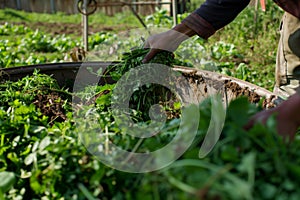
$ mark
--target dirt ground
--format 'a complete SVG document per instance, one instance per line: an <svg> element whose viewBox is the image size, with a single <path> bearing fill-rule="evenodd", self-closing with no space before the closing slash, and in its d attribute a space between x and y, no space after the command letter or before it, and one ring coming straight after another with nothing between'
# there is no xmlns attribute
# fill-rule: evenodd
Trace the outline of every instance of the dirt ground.
<svg viewBox="0 0 300 200"><path fill-rule="evenodd" d="M42 94L37 95L35 100L33 103L41 112L44 115L49 117L49 122L51 125L54 121L61 122L66 120L66 118L67 118L65 109L63 107L64 101L61 100L61 95L55 92L51 92L48 94Z"/></svg>
<svg viewBox="0 0 300 200"><path fill-rule="evenodd" d="M189 87L194 88L193 93L198 95L201 96L206 97L210 96L209 91L208 93L207 87L214 88L216 91L221 92L224 101L235 99L235 98L243 96L248 97L249 102L256 104L258 104L262 99L262 107L265 108L271 108L276 106L274 102L276 100L276 96L272 95L268 97L261 96L256 92L245 86L245 87L242 86L230 79L230 78L222 80L221 76L220 75L220 80L216 79L212 79L212 77L208 77L208 75L204 76L202 75L196 74L196 70L194 71L188 72L183 74L187 79L190 84ZM180 85L179 81L176 85Z"/></svg>
<svg viewBox="0 0 300 200"><path fill-rule="evenodd" d="M49 23L41 22L31 23L25 22L21 22L19 23L15 23L13 24L19 25L23 25L28 27L34 30L38 29L46 33L56 35L61 35L63 34L73 36L81 36L82 34L82 29L83 27L81 23L74 24L68 23ZM98 33L96 32L111 31L116 32L130 28L132 28L125 25L123 26L118 25L114 26L109 26L101 24L96 24L98 25L89 25L89 34Z"/></svg>

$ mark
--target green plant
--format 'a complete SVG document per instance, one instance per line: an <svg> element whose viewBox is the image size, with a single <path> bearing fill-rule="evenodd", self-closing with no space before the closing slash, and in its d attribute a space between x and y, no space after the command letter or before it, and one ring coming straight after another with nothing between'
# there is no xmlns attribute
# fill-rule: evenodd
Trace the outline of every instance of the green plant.
<svg viewBox="0 0 300 200"><path fill-rule="evenodd" d="M153 27L151 26L158 27L170 27L170 26L172 23L172 19L168 13L167 10L162 10L156 9L156 12L154 14L150 15L145 18L145 21L148 27Z"/></svg>
<svg viewBox="0 0 300 200"><path fill-rule="evenodd" d="M69 51L76 46L80 46L80 42L79 42L64 35L54 37L47 35L42 32L38 30L34 31L22 25L14 25L5 23L2 27L0 35L4 35L4 37L9 37L14 34L18 36L13 40L9 40L7 39L1 40L0 50L0 67L7 67L23 65L28 65L44 63L51 62L56 62L64 60L64 53ZM53 53L55 58L56 59L51 59ZM50 53L50 56L46 55Z"/></svg>
<svg viewBox="0 0 300 200"><path fill-rule="evenodd" d="M86 109L80 104L76 108L86 117L75 125L70 104L70 92L59 87L51 77L36 73L17 82L1 81L0 88L0 175L0 199L50 199L195 199L298 199L300 195L297 189L299 185L299 137L292 143L288 145L276 134L274 118L270 119L265 127L259 124L247 132L242 128L250 116L259 111L260 107L249 103L245 98L235 100L228 106L226 121L219 141L210 154L202 160L197 157L211 119L211 106L210 99L203 101L199 107L200 116L199 127L194 143L181 158L166 168L159 171L143 174L131 174L115 170L106 166L89 153L78 137L78 131L85 132L89 128L99 128L108 132L109 139L123 149L144 152L154 151L169 143L175 136L180 125L180 103L163 104L163 109L171 114L160 133L150 138L134 138L118 127L110 109L112 92L115 85L93 86L78 94L88 104ZM273 73L278 35L276 31L282 11L275 7L268 7L266 14L258 10L257 20L254 24L254 10L250 7L243 11L236 20L217 33L207 41L194 37L187 41L174 53L176 60L169 52L164 52L153 61L170 65L175 64L193 66L218 71L256 84L269 89L273 87ZM1 67L63 61L63 54L73 47L81 44L79 40L63 36L53 36L21 26L8 23L1 26L0 59ZM139 66L147 50L138 48L128 52L127 50L140 43L140 37L122 39L116 34L102 32L90 36L91 49L96 50L104 45L118 49L119 64L111 66L106 75L111 75L117 80L133 68ZM162 93L157 93L156 86L146 85L135 92L131 98L131 117L135 122L145 126L149 124L148 108L155 102L162 100ZM162 12L148 18L155 27L159 21L167 27L173 22ZM92 21L112 23L120 23L127 20L119 14L116 19L98 16L91 16ZM45 17L33 17L28 13L19 12L29 20ZM97 127L92 127L91 121L98 121ZM77 16L64 16L64 21ZM123 55L119 54L123 49L127 52ZM102 144L109 145L104 139ZM62 14L53 17L61 18ZM46 16L48 20L53 16ZM111 55L106 59L112 59Z"/></svg>
<svg viewBox="0 0 300 200"><path fill-rule="evenodd" d="M274 118L270 119L265 127L259 124L247 132L243 128L249 117L260 110L260 106L250 104L246 98L240 98L233 101L229 104L225 123L220 139L209 155L202 159L198 157L200 148L213 115L210 97L199 104L200 117L198 132L192 145L179 159L164 169L154 172L143 174L133 174L117 171L106 166L90 153L82 143L82 138L78 138L78 133L85 133L94 128L105 130L110 141L122 148L136 152L149 152L154 151L166 145L174 138L181 123L179 110L181 105L178 103L173 106L165 105L166 111L171 110L179 114L168 119L159 133L150 138L134 138L119 127L111 110L111 93L115 85L92 86L75 95L87 103L83 105L82 102L72 108L68 104L70 97L69 92L60 88L52 77L40 74L36 71L32 76L28 76L16 82L5 81L0 84L0 177L7 181L0 184L0 192L7 199L89 199L97 198L108 199L137 199L141 198L152 199L217 199L297 199L300 195L296 189L299 185L299 181L294 178L299 176L299 137L288 146L276 132ZM124 55L123 62L117 66L124 68L116 68L112 65L109 72L126 74L128 70L137 67L140 60L147 51L143 49L137 49ZM140 97L144 98L147 104L152 104L155 99L161 95L155 95L153 87L146 87L132 95L133 106L139 105ZM146 126L150 123L144 107L131 107L135 112L130 116L142 125ZM51 102L57 106L66 116L63 120L56 118L50 118L44 109L51 108ZM174 58L168 52L164 52L157 57L156 62L161 61L174 62ZM75 121L71 112L83 112L84 118ZM103 136L103 151L111 146ZM44 106L40 107L38 102L42 102ZM244 72L242 66L239 71ZM147 91L152 93L147 96Z"/></svg>

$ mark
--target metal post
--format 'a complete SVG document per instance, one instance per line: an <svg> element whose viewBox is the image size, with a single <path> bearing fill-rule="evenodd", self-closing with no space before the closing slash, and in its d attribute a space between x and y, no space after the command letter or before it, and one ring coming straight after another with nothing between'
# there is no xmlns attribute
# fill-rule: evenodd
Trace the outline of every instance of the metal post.
<svg viewBox="0 0 300 200"><path fill-rule="evenodd" d="M16 0L16 2L17 10L21 10L21 4L20 0Z"/></svg>
<svg viewBox="0 0 300 200"><path fill-rule="evenodd" d="M138 5L134 5L133 8L135 11L136 12L138 12ZM133 3L135 3L139 0L132 0Z"/></svg>
<svg viewBox="0 0 300 200"><path fill-rule="evenodd" d="M173 23L175 27L178 23L177 14L177 0L172 0L172 4L173 18Z"/></svg>
<svg viewBox="0 0 300 200"><path fill-rule="evenodd" d="M83 14L82 16L83 26L83 37L84 49L87 53L88 49L88 16L87 14ZM87 0L83 0L83 13L87 13Z"/></svg>
<svg viewBox="0 0 300 200"><path fill-rule="evenodd" d="M56 8L54 0L50 0L50 4L51 10L52 13L56 13Z"/></svg>

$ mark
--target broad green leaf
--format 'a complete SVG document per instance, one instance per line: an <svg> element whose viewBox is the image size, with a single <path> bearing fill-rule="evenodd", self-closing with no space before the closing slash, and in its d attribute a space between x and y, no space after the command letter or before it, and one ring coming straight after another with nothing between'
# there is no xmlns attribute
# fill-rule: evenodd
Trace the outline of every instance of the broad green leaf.
<svg viewBox="0 0 300 200"><path fill-rule="evenodd" d="M37 158L35 157L37 156L36 153L37 152L32 152L34 153L31 153L25 158L24 163L25 165L29 165L33 163L35 161L36 161Z"/></svg>
<svg viewBox="0 0 300 200"><path fill-rule="evenodd" d="M4 172L0 172L0 189L2 193L4 193L8 191L14 184L16 180L15 175L13 172L3 171Z"/></svg>
<svg viewBox="0 0 300 200"><path fill-rule="evenodd" d="M51 140L49 136L45 136L47 137L43 138L39 145L39 151L41 151L45 149L49 144L50 146Z"/></svg>

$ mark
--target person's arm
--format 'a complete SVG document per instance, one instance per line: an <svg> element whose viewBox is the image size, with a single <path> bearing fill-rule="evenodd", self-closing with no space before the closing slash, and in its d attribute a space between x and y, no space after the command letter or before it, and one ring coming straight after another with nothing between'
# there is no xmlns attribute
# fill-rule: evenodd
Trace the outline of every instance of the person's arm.
<svg viewBox="0 0 300 200"><path fill-rule="evenodd" d="M195 31L201 38L208 39L212 35L218 30L225 26L234 20L239 13L249 4L250 0L206 0L201 6L185 19L181 22Z"/></svg>
<svg viewBox="0 0 300 200"><path fill-rule="evenodd" d="M282 136L286 139L290 141L292 141L294 138L297 131L298 127L300 127L300 89L299 87L297 93L291 96L285 101L276 107L271 109L262 111L253 116L245 127L246 130L249 130L255 123L260 122L264 124L265 124L268 119L273 115L275 115L277 124L277 128L278 134Z"/></svg>
<svg viewBox="0 0 300 200"><path fill-rule="evenodd" d="M172 29L168 31L152 36L148 38L145 44L145 48L151 48L150 52L146 55L143 62L147 62L153 58L160 50L175 51L182 42L192 36L197 35L204 39L208 39L212 35L218 30L223 27L229 23L249 4L250 0L206 0L206 2L201 5L199 9L196 10L186 18L179 24Z"/></svg>
<svg viewBox="0 0 300 200"><path fill-rule="evenodd" d="M284 10L289 13L300 19L300 1L298 0L274 0L274 2L278 5Z"/></svg>

